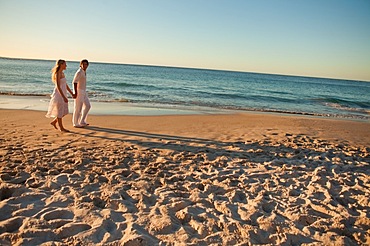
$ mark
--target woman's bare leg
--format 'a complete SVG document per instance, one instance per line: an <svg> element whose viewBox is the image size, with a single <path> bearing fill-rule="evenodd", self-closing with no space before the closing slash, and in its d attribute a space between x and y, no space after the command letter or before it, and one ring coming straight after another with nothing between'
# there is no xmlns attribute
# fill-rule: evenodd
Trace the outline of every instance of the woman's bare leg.
<svg viewBox="0 0 370 246"><path fill-rule="evenodd" d="M63 132L71 132L63 127L62 118L57 118L58 124L60 128L60 131Z"/></svg>
<svg viewBox="0 0 370 246"><path fill-rule="evenodd" d="M56 125L57 123L57 118L56 118L51 122L49 123L56 129L58 129Z"/></svg>

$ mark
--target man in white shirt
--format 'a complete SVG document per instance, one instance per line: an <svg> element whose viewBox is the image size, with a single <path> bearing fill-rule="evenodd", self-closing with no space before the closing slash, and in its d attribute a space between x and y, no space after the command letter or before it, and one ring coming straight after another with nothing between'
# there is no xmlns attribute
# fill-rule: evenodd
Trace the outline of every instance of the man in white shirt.
<svg viewBox="0 0 370 246"><path fill-rule="evenodd" d="M90 101L89 101L87 92L86 91L86 71L89 65L89 61L85 59L80 62L80 67L75 74L73 81L73 84L74 92L76 96L74 103L74 110L73 114L72 121L74 127L84 127L88 125L89 125L86 121L87 115L91 107Z"/></svg>

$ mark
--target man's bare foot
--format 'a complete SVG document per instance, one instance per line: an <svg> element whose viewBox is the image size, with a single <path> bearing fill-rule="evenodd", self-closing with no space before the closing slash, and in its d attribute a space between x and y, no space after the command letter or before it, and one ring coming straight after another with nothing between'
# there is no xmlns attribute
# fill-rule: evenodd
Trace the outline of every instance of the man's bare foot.
<svg viewBox="0 0 370 246"><path fill-rule="evenodd" d="M58 129L56 125L58 123L54 121L53 121L50 123L55 129Z"/></svg>

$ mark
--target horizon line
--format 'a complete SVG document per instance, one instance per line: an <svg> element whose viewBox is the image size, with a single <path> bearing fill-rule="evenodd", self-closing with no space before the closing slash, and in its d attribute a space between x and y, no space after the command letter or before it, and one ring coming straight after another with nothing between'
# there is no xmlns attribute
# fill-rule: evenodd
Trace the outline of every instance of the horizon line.
<svg viewBox="0 0 370 246"><path fill-rule="evenodd" d="M370 80L361 80L344 78L324 77L312 76L306 75L288 74L270 73L262 72L248 71L230 70L222 69L208 68L186 67L166 65L146 64L134 64L115 62L98 61L94 61L92 62L88 59L90 63L120 65L142 66L155 67L169 68L186 69L202 70L215 71L227 72L246 73L258 74L269 75L283 76L300 77L304 78L323 79L340 80L349 81L366 82L370 82ZM1 59L24 60L47 61L56 61L54 60L43 58L30 58L10 57L6 57L0 56ZM68 62L75 62L79 63L81 61L79 60L71 60ZM82 58L85 59L87 58Z"/></svg>

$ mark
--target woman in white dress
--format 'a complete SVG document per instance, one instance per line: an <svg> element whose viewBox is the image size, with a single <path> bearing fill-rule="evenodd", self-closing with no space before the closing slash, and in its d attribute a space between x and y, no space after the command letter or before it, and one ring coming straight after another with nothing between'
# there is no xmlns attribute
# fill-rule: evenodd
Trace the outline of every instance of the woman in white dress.
<svg viewBox="0 0 370 246"><path fill-rule="evenodd" d="M49 123L57 130L57 123L58 123L60 131L65 132L70 132L63 127L62 118L69 113L68 106L67 89L74 99L75 96L69 86L67 85L65 76L63 71L67 68L66 60L61 60L57 60L56 64L52 70L52 80L55 84L55 87L51 97L48 110L46 117L55 119Z"/></svg>

